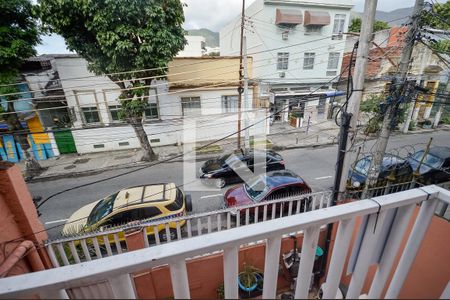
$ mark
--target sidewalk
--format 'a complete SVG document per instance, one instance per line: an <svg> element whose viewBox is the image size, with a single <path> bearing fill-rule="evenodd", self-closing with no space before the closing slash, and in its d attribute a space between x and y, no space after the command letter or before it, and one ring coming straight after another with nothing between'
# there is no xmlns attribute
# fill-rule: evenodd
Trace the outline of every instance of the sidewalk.
<svg viewBox="0 0 450 300"><path fill-rule="evenodd" d="M31 180L38 181L69 177L84 176L95 174L110 170L144 166L151 163L139 161L143 153L138 149L132 150L125 150L110 152L104 152L85 154L72 154L64 155L50 159L40 161L41 166L47 169L43 173ZM273 150L278 151L300 148L325 146L336 144L338 140L339 128L332 120L327 120L310 126L307 131L305 127L301 128L294 128L285 123L276 123L271 126L271 131L267 138L273 143ZM154 150L159 156L159 161L168 160L172 162L178 162L182 161L182 157L176 157L182 155L183 147L171 146L165 146L161 147L155 147ZM217 143L221 149L210 153L196 154L196 161L201 161L216 157L224 153L232 152L236 146L236 138L231 138ZM414 134L432 132L438 130L450 130L450 126L445 126L438 129L418 129L407 134ZM188 145L188 149L192 149L207 144L206 142L195 145ZM24 166L24 161L18 164L23 170ZM402 133L396 132L392 135L399 135Z"/></svg>

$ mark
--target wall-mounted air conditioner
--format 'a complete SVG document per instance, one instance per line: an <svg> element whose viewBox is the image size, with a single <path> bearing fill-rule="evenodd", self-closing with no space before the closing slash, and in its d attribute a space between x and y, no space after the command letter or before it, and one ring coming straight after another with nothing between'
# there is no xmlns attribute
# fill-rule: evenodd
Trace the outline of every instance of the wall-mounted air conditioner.
<svg viewBox="0 0 450 300"><path fill-rule="evenodd" d="M282 40L288 40L289 32L290 31L283 31L282 34Z"/></svg>
<svg viewBox="0 0 450 300"><path fill-rule="evenodd" d="M279 76L280 78L284 78L285 76L285 72L279 72Z"/></svg>

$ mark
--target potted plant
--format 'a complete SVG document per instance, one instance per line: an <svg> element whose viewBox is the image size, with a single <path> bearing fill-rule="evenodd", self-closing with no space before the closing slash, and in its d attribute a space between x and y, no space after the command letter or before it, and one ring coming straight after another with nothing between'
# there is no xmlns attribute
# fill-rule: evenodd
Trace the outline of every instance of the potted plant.
<svg viewBox="0 0 450 300"><path fill-rule="evenodd" d="M292 111L289 116L289 124L294 127L297 128L300 126L300 121L301 113L297 111Z"/></svg>
<svg viewBox="0 0 450 300"><path fill-rule="evenodd" d="M432 127L432 123L431 120L427 119L425 120L424 121L422 127L422 128L426 129L430 129Z"/></svg>
<svg viewBox="0 0 450 300"><path fill-rule="evenodd" d="M244 264L244 268L243 272L239 273L238 278L239 293L241 298L250 298L258 296L262 294L263 280L263 274L261 271L254 267Z"/></svg>
<svg viewBox="0 0 450 300"><path fill-rule="evenodd" d="M225 299L224 284L225 283L221 283L216 290L217 294L217 299L221 300L224 299Z"/></svg>

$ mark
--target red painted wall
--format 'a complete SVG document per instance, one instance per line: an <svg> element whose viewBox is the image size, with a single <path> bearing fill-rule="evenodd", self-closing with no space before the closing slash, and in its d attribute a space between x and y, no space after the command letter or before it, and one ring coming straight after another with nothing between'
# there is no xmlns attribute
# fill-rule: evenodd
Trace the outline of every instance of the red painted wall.
<svg viewBox="0 0 450 300"><path fill-rule="evenodd" d="M444 290L447 284L450 280L450 223L444 219L434 216L429 227L418 253L399 295L400 299L438 299ZM419 207L416 207L397 255L394 265L393 270L390 275L382 295L386 292L400 258L403 252L406 242L418 213ZM368 293L372 281L376 271L375 265L370 268L363 287L363 293ZM344 273L341 279L344 284L348 286L351 279L351 275L345 276L348 261L351 254L352 245L350 245L349 251L344 269ZM357 234L356 225L352 241L352 244Z"/></svg>
<svg viewBox="0 0 450 300"><path fill-rule="evenodd" d="M34 205L32 199L22 175L19 167L7 162L0 162L0 257L0 265L23 240L30 240L38 246L48 237L42 224L39 219ZM28 258L20 261L14 266L8 274L8 276L26 273L32 271L31 267L27 261ZM39 253L46 266L50 267L45 251L41 250Z"/></svg>
<svg viewBox="0 0 450 300"><path fill-rule="evenodd" d="M186 262L190 287L191 298L204 299L213 299L217 297L217 289L223 281L223 258L221 253L219 253L190 260ZM135 285L137 292L139 298L168 298L173 297L170 275L169 266L161 266L145 272L135 274ZM241 248L239 254L239 271L243 269L244 263L251 266L264 270L265 250L265 244L255 244L257 245L248 246ZM293 246L293 241L289 238L282 239L281 253L285 253L291 250ZM278 281L278 289L289 288L289 284L281 274ZM319 239L319 244L322 248L325 243L326 231L321 231ZM298 247L301 247L302 237L298 237Z"/></svg>

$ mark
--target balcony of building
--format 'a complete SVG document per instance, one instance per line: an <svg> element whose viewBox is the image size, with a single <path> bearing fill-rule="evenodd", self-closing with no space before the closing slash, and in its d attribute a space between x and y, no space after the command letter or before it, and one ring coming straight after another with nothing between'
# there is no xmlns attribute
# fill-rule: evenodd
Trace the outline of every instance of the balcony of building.
<svg viewBox="0 0 450 300"><path fill-rule="evenodd" d="M220 298L236 298L244 296L238 284L238 276L250 265L258 269L263 282L260 287L263 298L274 298L283 293L296 298L310 298L320 294L325 298L334 298L342 293L347 298L357 298L366 295L370 298L450 298L450 272L448 268L450 261L450 244L448 240L450 225L447 221L434 215L438 205L450 203L450 191L436 186L428 186L329 207L325 205L320 208L296 214L263 220L246 218L245 225L233 227L213 227L207 222L209 230L198 235L178 236L176 240L150 244L142 230L131 228L125 233L126 252L121 253L122 246L117 246L115 254L109 246L104 256L99 245L109 244L109 232L103 232L103 244L99 243L100 234L95 237L91 250L84 259L64 254L75 252L64 250L62 240L48 252L56 268L0 279L0 297L5 298L38 296L42 298ZM299 265L293 280L286 277L283 270L284 257L292 250L292 235L299 243ZM317 246L327 250L328 243L330 251L323 254L323 263L318 263ZM74 248L78 245L73 241L69 248ZM86 248L88 243L81 243L81 248ZM64 265L57 267L62 260Z"/></svg>

